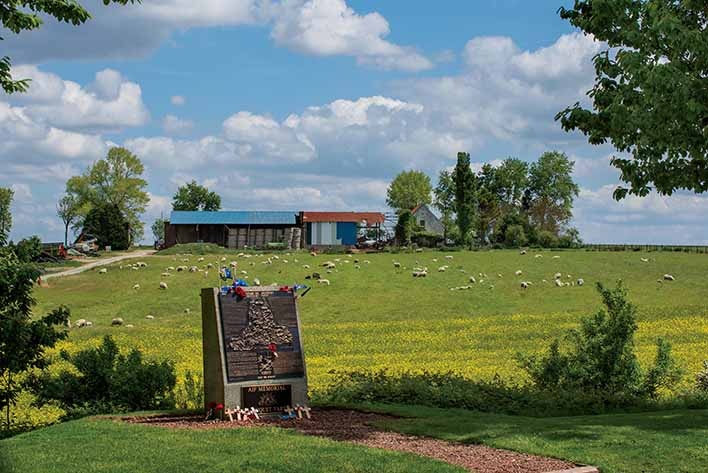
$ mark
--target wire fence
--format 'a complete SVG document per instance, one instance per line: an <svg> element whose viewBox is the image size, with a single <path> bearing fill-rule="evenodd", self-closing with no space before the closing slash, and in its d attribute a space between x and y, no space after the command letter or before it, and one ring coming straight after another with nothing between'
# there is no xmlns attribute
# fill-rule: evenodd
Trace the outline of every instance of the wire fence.
<svg viewBox="0 0 708 473"><path fill-rule="evenodd" d="M708 246L704 245L657 245L635 244L583 244L581 247L588 251L624 251L647 252L674 252L697 253L708 254Z"/></svg>

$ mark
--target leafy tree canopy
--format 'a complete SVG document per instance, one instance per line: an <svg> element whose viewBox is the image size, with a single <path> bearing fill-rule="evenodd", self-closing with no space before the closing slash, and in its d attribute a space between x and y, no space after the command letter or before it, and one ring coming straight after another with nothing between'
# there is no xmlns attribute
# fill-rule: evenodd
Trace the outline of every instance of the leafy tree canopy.
<svg viewBox="0 0 708 473"><path fill-rule="evenodd" d="M471 168L470 157L469 153L458 153L456 167L454 172L455 180L455 207L461 243L466 245L470 241L473 222L475 215L475 198L477 189L476 178Z"/></svg>
<svg viewBox="0 0 708 473"><path fill-rule="evenodd" d="M12 223L11 206L14 194L13 190L9 188L0 188L0 247L4 246L8 243L10 230L11 230Z"/></svg>
<svg viewBox="0 0 708 473"><path fill-rule="evenodd" d="M143 235L143 225L139 217L144 211L149 200L149 196L146 190L148 184L142 177L144 167L140 159L125 148L114 147L109 150L107 157L96 162L81 175L70 178L66 187L67 194L75 198L81 225L91 209L95 207L108 205L117 207L130 226L131 235L135 241Z"/></svg>
<svg viewBox="0 0 708 473"><path fill-rule="evenodd" d="M215 192L210 190L204 186L198 184L194 180L178 188L177 192L174 196L172 205L174 210L183 211L218 211L221 207L221 197Z"/></svg>
<svg viewBox="0 0 708 473"><path fill-rule="evenodd" d="M390 184L387 191L387 205L392 208L398 211L410 210L421 204L430 204L432 201L431 195L432 191L432 187L430 179L426 174L420 171L411 170L399 173Z"/></svg>
<svg viewBox="0 0 708 473"><path fill-rule="evenodd" d="M546 152L534 163L529 167L529 186L528 190L530 201L529 216L537 228L548 231L558 235L561 229L566 226L572 217L572 208L574 199L579 193L579 186L572 180L572 173L574 164L564 153L556 152Z"/></svg>
<svg viewBox="0 0 708 473"><path fill-rule="evenodd" d="M75 0L0 0L0 22L5 29L16 34L26 31L38 29L43 23L41 15L53 17L58 21L71 24L75 26L81 25L91 18L89 12ZM5 56L0 58L0 87L8 94L26 91L29 85L29 79L14 80L11 74L11 59ZM104 6L113 3L124 4L137 2L141 0L103 0Z"/></svg>
<svg viewBox="0 0 708 473"><path fill-rule="evenodd" d="M91 209L85 219L84 224L84 232L97 238L97 243L100 248L110 245L113 250L126 250L129 246L129 232L128 223L117 205L113 204L99 204Z"/></svg>
<svg viewBox="0 0 708 473"><path fill-rule="evenodd" d="M632 159L614 158L611 163L621 171L621 179L629 187L618 187L613 195L617 199L624 198L628 193L644 196L653 188L661 194L671 194L679 188L701 192L708 190L708 8L705 0L575 0L573 8L560 8L560 16L598 40L606 42L610 49L598 54L594 60L596 75L594 87L588 94L592 102L592 111L577 103L556 115L565 130L581 130L592 144L611 143L617 150L632 154Z"/></svg>

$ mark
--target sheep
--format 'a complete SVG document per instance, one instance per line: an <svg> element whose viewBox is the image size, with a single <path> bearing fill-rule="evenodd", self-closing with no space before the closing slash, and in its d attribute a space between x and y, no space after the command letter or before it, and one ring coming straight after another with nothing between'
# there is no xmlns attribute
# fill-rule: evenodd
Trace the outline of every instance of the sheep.
<svg viewBox="0 0 708 473"><path fill-rule="evenodd" d="M200 262L202 262L206 259L203 257L199 257L197 261Z"/></svg>
<svg viewBox="0 0 708 473"><path fill-rule="evenodd" d="M640 258L641 261L645 263L649 262L649 259L647 258L642 258L644 257Z"/></svg>
<svg viewBox="0 0 708 473"><path fill-rule="evenodd" d="M209 272L210 271L205 271L204 274L204 278L208 278Z"/></svg>
<svg viewBox="0 0 708 473"><path fill-rule="evenodd" d="M354 268L358 270L361 269L361 266L357 264L355 264Z"/></svg>
<svg viewBox="0 0 708 473"><path fill-rule="evenodd" d="M254 278L253 282L255 286L260 286L261 284L260 280L258 278Z"/></svg>
<svg viewBox="0 0 708 473"><path fill-rule="evenodd" d="M90 321L86 321L85 326L86 327L92 327L93 325L94 324Z"/></svg>
<svg viewBox="0 0 708 473"><path fill-rule="evenodd" d="M583 286L584 284L584 279L580 278L578 280L577 278L576 284L579 286Z"/></svg>
<svg viewBox="0 0 708 473"><path fill-rule="evenodd" d="M162 281L159 284L159 288L164 290L168 289L168 286L166 282Z"/></svg>
<svg viewBox="0 0 708 473"><path fill-rule="evenodd" d="M113 326L118 326L123 325L124 321L122 318L118 317L112 319L111 324Z"/></svg>
<svg viewBox="0 0 708 473"><path fill-rule="evenodd" d="M272 258L277 260L280 259L278 255L273 255Z"/></svg>
<svg viewBox="0 0 708 473"><path fill-rule="evenodd" d="M305 264L301 267L303 267L303 269L310 269L310 265L309 264Z"/></svg>
<svg viewBox="0 0 708 473"><path fill-rule="evenodd" d="M139 290L140 288L140 284L136 284L133 286L133 290Z"/></svg>
<svg viewBox="0 0 708 473"><path fill-rule="evenodd" d="M173 266L169 266L167 269L167 271L175 271L176 268Z"/></svg>
<svg viewBox="0 0 708 473"><path fill-rule="evenodd" d="M460 286L456 287L450 288L451 291L468 290L471 289L471 286Z"/></svg>
<svg viewBox="0 0 708 473"><path fill-rule="evenodd" d="M214 265L212 264L214 263L209 263L205 266L209 269L212 269Z"/></svg>
<svg viewBox="0 0 708 473"><path fill-rule="evenodd" d="M79 319L75 322L74 326L77 328L82 328L87 326L87 321L84 319Z"/></svg>
<svg viewBox="0 0 708 473"><path fill-rule="evenodd" d="M669 274L665 274L663 277L664 280L669 281L675 281L675 279L673 275Z"/></svg>
<svg viewBox="0 0 708 473"><path fill-rule="evenodd" d="M497 276L498 278L502 278L503 277L501 273L498 273Z"/></svg>
<svg viewBox="0 0 708 473"><path fill-rule="evenodd" d="M525 255L527 254L527 250L521 250L520 253L520 255Z"/></svg>
<svg viewBox="0 0 708 473"><path fill-rule="evenodd" d="M330 281L327 279L318 279L318 283L321 284L327 285L328 286L330 285Z"/></svg>
<svg viewBox="0 0 708 473"><path fill-rule="evenodd" d="M515 273L516 276L518 276L522 275L522 270L517 270Z"/></svg>
<svg viewBox="0 0 708 473"><path fill-rule="evenodd" d="M558 287L563 287L565 284L559 279L555 279L555 285Z"/></svg>
<svg viewBox="0 0 708 473"><path fill-rule="evenodd" d="M146 315L146 317L145 318L149 320L153 320L155 317L152 315Z"/></svg>
<svg viewBox="0 0 708 473"><path fill-rule="evenodd" d="M369 264L372 263L368 260L364 260L363 263L365 264Z"/></svg>
<svg viewBox="0 0 708 473"><path fill-rule="evenodd" d="M533 257L536 258L541 258L544 256L541 254L537 254Z"/></svg>
<svg viewBox="0 0 708 473"><path fill-rule="evenodd" d="M425 270L420 270L418 271L414 271L412 272L412 276L415 278L422 278L427 277L427 271Z"/></svg>
<svg viewBox="0 0 708 473"><path fill-rule="evenodd" d="M336 265L334 262L328 261L324 263L320 266L327 268L328 269L333 269L337 266Z"/></svg>
<svg viewBox="0 0 708 473"><path fill-rule="evenodd" d="M249 274L248 273L247 271L243 270L242 271L241 269L240 274L245 275Z"/></svg>
<svg viewBox="0 0 708 473"><path fill-rule="evenodd" d="M98 274L106 274L107 272L107 268L103 268L98 271Z"/></svg>
<svg viewBox="0 0 708 473"><path fill-rule="evenodd" d="M529 283L525 281L522 281L520 284L521 289L528 289L529 285Z"/></svg>
<svg viewBox="0 0 708 473"><path fill-rule="evenodd" d="M470 276L469 278L469 282L474 284L475 283L477 282L475 277L474 276Z"/></svg>
<svg viewBox="0 0 708 473"><path fill-rule="evenodd" d="M562 278L562 274L560 273L555 273L554 278L554 279L558 280L558 279Z"/></svg>
<svg viewBox="0 0 708 473"><path fill-rule="evenodd" d="M194 273L194 272L198 272L198 268L196 266L192 266L189 268L189 272Z"/></svg>
<svg viewBox="0 0 708 473"><path fill-rule="evenodd" d="M560 256L559 255L555 255L554 257L553 255L553 259L560 259Z"/></svg>
<svg viewBox="0 0 708 473"><path fill-rule="evenodd" d="M393 265L395 268L399 268L401 267L401 263L397 261L395 261L394 260Z"/></svg>
<svg viewBox="0 0 708 473"><path fill-rule="evenodd" d="M446 254L445 259L452 260L453 258L453 256L451 255L447 255Z"/></svg>
<svg viewBox="0 0 708 473"><path fill-rule="evenodd" d="M445 272L447 268L447 266L442 266L438 268L438 272Z"/></svg>
<svg viewBox="0 0 708 473"><path fill-rule="evenodd" d="M189 314L191 311L191 309L189 308L185 308L184 311L185 314Z"/></svg>
<svg viewBox="0 0 708 473"><path fill-rule="evenodd" d="M172 274L168 272L165 272L161 273L161 276L164 277L170 277L171 275Z"/></svg>
<svg viewBox="0 0 708 473"><path fill-rule="evenodd" d="M147 267L147 263L143 262L136 262L135 265L140 268Z"/></svg>

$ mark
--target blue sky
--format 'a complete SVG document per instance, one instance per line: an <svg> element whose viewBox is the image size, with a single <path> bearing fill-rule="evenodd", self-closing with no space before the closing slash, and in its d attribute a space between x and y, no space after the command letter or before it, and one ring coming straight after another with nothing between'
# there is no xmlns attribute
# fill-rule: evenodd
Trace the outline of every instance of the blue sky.
<svg viewBox="0 0 708 473"><path fill-rule="evenodd" d="M680 194L667 198L655 195L616 203L610 198L618 175L609 165L612 148L589 146L581 135L563 133L553 119L556 112L583 98L593 81L591 58L604 46L574 30L555 13L563 0L519 0L418 2L355 0L145 0L142 5L106 8L94 0L86 3L95 19L78 29L48 21L42 29L16 37L3 31L5 52L13 57L16 75L33 78L31 92L24 97L0 95L0 184L16 189L14 238L36 233L49 240L61 240L62 228L53 208L68 178L103 156L110 145L127 146L144 161L152 200L143 218L148 224L162 212L168 213L171 196L180 184L193 178L219 192L227 209L384 209L385 187L398 170L416 168L435 176L440 169L453 164L457 151L469 151L477 165L513 156L534 161L544 150L563 150L576 161L576 178L583 190L576 203L575 224L588 242L708 243L706 223L699 217L708 207L703 196Z"/></svg>

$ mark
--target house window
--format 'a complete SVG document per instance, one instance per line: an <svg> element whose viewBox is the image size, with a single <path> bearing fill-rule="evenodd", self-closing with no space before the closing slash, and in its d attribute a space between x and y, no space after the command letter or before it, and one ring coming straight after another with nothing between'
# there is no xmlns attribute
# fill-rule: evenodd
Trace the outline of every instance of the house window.
<svg viewBox="0 0 708 473"><path fill-rule="evenodd" d="M425 227L425 220L423 219L421 219L419 223L419 224L421 227Z"/></svg>

